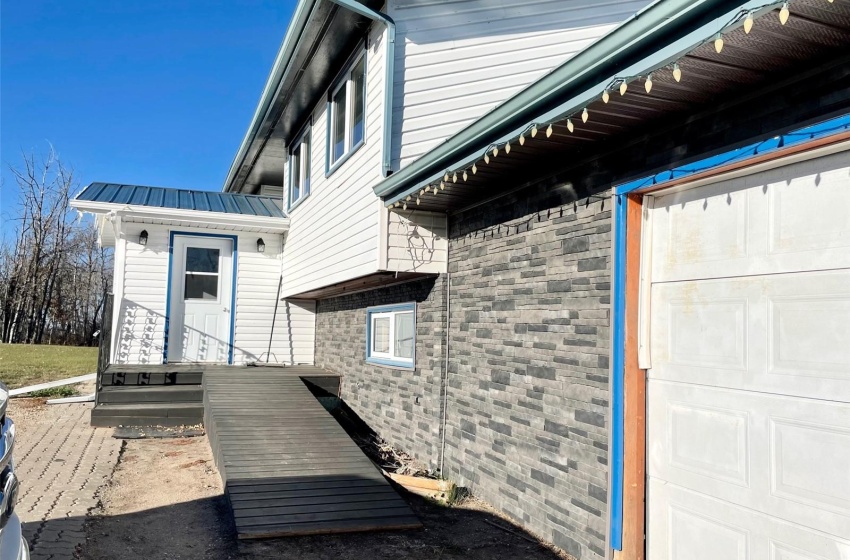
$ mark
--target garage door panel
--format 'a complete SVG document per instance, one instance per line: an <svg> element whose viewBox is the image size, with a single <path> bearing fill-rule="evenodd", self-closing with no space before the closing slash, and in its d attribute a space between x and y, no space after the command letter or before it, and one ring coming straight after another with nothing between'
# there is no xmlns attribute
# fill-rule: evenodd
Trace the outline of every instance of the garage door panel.
<svg viewBox="0 0 850 560"><path fill-rule="evenodd" d="M648 486L648 522L647 558L654 560L716 560L739 559L802 560L845 560L850 557L850 541L816 530L808 529L674 485L651 479Z"/></svg>
<svg viewBox="0 0 850 560"><path fill-rule="evenodd" d="M791 397L670 382L654 381L649 384L647 426L650 444L647 459L647 473L651 480L663 480L801 526L817 527L828 533L850 539L850 404Z"/></svg>
<svg viewBox="0 0 850 560"><path fill-rule="evenodd" d="M653 367L648 373L649 379L662 379L831 400L850 394L850 270L840 270L660 284L652 286L651 355Z"/></svg>
<svg viewBox="0 0 850 560"><path fill-rule="evenodd" d="M657 197L653 202L651 240L653 248L652 281L658 282L829 269L850 267L850 198L846 195L850 184L850 152L842 152L807 162L803 162L749 176Z"/></svg>

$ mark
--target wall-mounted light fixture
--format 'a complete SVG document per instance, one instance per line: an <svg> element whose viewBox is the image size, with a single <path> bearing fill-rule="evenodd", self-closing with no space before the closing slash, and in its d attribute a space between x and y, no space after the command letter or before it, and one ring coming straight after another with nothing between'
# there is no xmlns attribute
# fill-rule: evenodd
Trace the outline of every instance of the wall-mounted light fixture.
<svg viewBox="0 0 850 560"><path fill-rule="evenodd" d="M146 246L148 241L148 233L146 230L142 230L139 237L139 244L143 246Z"/></svg>
<svg viewBox="0 0 850 560"><path fill-rule="evenodd" d="M260 253L264 253L265 249L265 243L262 238L258 238L257 243L257 251Z"/></svg>

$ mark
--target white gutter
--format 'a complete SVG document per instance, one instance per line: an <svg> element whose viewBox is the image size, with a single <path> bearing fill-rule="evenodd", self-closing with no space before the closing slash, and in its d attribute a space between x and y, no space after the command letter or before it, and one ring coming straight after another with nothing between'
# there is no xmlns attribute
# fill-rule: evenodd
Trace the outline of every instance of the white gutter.
<svg viewBox="0 0 850 560"><path fill-rule="evenodd" d="M72 200L69 205L77 210L94 214L111 214L119 218L128 219L156 219L165 221L173 220L205 226L240 227L251 227L279 233L287 232L289 228L289 218L274 217L192 210L118 204L113 203Z"/></svg>

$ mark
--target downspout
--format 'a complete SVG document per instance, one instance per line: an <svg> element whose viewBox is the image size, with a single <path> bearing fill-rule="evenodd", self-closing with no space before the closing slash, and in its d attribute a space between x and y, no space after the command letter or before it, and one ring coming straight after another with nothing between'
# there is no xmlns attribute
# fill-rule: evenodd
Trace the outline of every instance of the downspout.
<svg viewBox="0 0 850 560"><path fill-rule="evenodd" d="M356 0L330 0L331 2L362 16L384 24L387 29L387 42L385 66L384 111L383 138L382 171L383 176L387 177L392 174L391 152L392 144L392 128L394 67L396 27L394 22L387 14L370 9Z"/></svg>
<svg viewBox="0 0 850 560"><path fill-rule="evenodd" d="M441 438L440 460L439 465L440 476L445 479L444 465L445 453L447 421L449 364L450 338L450 308L451 286L451 273L449 269L450 259L449 260L451 242L447 243L446 267L446 311L445 358L443 386L443 398L442 415Z"/></svg>

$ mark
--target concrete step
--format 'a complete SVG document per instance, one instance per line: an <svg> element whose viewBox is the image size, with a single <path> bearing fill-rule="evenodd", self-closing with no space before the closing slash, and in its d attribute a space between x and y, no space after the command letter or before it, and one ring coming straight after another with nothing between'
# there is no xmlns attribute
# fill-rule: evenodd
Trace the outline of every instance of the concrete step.
<svg viewBox="0 0 850 560"><path fill-rule="evenodd" d="M115 404L124 403L129 404L136 403L140 404L147 403L201 403L203 399L203 390L201 385L143 385L139 386L127 385L112 385L102 387L98 394L98 403L108 403Z"/></svg>
<svg viewBox="0 0 850 560"><path fill-rule="evenodd" d="M202 403L98 403L91 411L91 425L95 427L136 426L172 426L197 424L202 422L204 408Z"/></svg>

